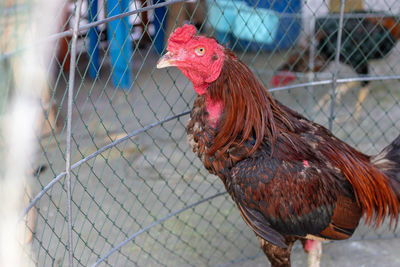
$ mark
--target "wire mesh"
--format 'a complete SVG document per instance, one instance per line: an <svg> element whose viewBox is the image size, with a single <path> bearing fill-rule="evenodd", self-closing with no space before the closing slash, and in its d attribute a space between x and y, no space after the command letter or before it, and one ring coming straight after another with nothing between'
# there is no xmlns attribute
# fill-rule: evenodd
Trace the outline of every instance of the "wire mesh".
<svg viewBox="0 0 400 267"><path fill-rule="evenodd" d="M53 64L48 71L49 97L43 102L42 127L37 139L40 148L36 156L37 165L49 166L47 172L36 175L32 188L31 203L24 212L36 209L30 257L38 266L71 265L84 266L102 264L113 266L182 265L229 265L258 257L261 253L254 235L244 223L220 181L207 173L186 143L185 130L187 115L196 96L188 80L176 69L155 71L156 62L172 29L185 23L195 24L201 33L213 36L220 42L229 47L250 67L278 100L332 130L337 136L366 153L376 153L398 135L400 116L398 82L400 77L399 52L396 34L400 5L395 1L364 1L364 12L351 13L353 0L342 1L342 12L333 4L340 1L305 0L191 1L114 1L91 0L79 2L65 1L56 15L60 20L58 33L42 41L54 43L58 52L52 56ZM393 36L394 42L388 52L374 58L363 50L363 62L368 58L369 73L357 73L358 65L350 62L356 50L345 54L336 49L317 71L310 71L320 64L318 57L327 46L343 47L354 39L357 47L374 38L379 46L380 35ZM375 231L361 225L353 240L399 238L400 232L383 227ZM8 25L21 11L18 1L4 1L2 5L0 31L2 38ZM0 50L0 67L7 66L7 61L25 48L22 43ZM297 79L293 84L271 87L271 81L276 74L293 72ZM322 46L321 31L325 29L323 20L335 19L329 30L330 43ZM356 32L347 32L346 23L358 17L356 26L365 36L358 37ZM8 77L1 83L3 91L13 85L5 71L0 73ZM388 26L382 22L382 15L394 17L395 24ZM363 87L368 85L368 96L359 102ZM363 24L367 20L377 22L372 30ZM334 37L340 27L343 23L343 38ZM356 81L356 86L350 89L341 86ZM64 177L70 173L70 188ZM305 67L299 70L298 65L305 59ZM295 53L303 55L292 60ZM358 101L362 111L357 112Z"/></svg>

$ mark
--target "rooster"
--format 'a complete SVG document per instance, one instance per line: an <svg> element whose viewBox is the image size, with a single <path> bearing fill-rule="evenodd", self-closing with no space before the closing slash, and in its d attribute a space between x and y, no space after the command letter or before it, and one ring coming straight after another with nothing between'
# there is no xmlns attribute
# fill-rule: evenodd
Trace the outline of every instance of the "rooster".
<svg viewBox="0 0 400 267"><path fill-rule="evenodd" d="M392 50L400 36L400 22L399 18L381 13L360 11L346 14L343 23L343 27L339 61L352 67L357 74L362 75L369 75L369 70L368 61L372 59L380 59L384 57ZM318 18L315 23L316 52L314 58L314 66L310 68L310 50L307 49L302 52L297 51L290 55L288 61L281 66L278 70L278 74L274 75L271 81L271 87L284 86L297 79L293 72L298 72L302 73L323 71L335 57L337 49L337 43L339 24L339 18L338 14L331 14L326 17ZM370 81L362 81L355 109L355 116L357 119L360 115L363 101L368 96ZM357 84L355 81L338 87L337 92L338 100L351 88ZM327 95L318 102L318 107L323 107L329 100L331 96Z"/></svg>
<svg viewBox="0 0 400 267"><path fill-rule="evenodd" d="M318 266L321 253L321 240L340 240L349 238L355 230L361 217L365 215L367 223L380 225L387 216L391 222L397 222L400 209L400 136L376 156L365 155L337 138L323 126L312 122L296 112L273 99L266 89L246 65L237 58L229 49L222 46L214 39L208 37L196 35L196 28L191 25L184 25L173 32L168 40L167 53L157 62L157 68L175 66L191 81L198 96L194 103L187 129L188 139L193 151L201 160L207 170L221 179L227 191L237 206L244 221L255 233L259 240L262 249L274 267L282 266L290 266L290 254L293 243L297 240L303 241L306 250L311 253L314 266Z"/></svg>

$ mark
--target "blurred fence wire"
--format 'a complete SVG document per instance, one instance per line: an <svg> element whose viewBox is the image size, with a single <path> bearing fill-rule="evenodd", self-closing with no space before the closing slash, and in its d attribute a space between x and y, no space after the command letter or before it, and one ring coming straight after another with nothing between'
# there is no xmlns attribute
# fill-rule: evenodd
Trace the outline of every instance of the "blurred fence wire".
<svg viewBox="0 0 400 267"><path fill-rule="evenodd" d="M202 34L210 35L233 50L259 77L276 99L329 128L339 137L366 153L373 154L380 150L398 134L400 127L399 85L400 73L400 53L397 41L400 37L400 4L394 0L381 1L367 0L328 1L320 0L204 0L138 1L118 0L58 1L53 11L51 26L57 29L31 41L15 39L11 29L34 24L27 11L40 2L15 0L2 0L0 4L0 83L3 103L20 79L29 85L30 79L18 78L13 74L12 62L22 54L39 48L47 53L51 63L46 65L47 80L40 98L40 120L35 142L38 147L31 170L41 166L43 171L34 172L34 181L25 187L24 193L28 200L20 217L32 237L21 245L27 257L37 266L95 266L102 264L113 266L182 265L227 265L258 257L260 253L254 234L244 223L220 181L207 173L187 145L185 129L188 114L195 95L189 82L175 69L155 71L156 61L164 50L166 39L174 28L185 23L193 23ZM400 238L400 230L394 232L383 226L376 231L361 225L352 240ZM42 59L39 53L32 65L42 66Z"/></svg>

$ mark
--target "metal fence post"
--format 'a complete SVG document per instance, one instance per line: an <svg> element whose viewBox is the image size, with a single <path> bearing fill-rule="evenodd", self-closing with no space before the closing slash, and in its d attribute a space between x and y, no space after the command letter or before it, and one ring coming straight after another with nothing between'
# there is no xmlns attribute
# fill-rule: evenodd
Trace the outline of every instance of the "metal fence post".
<svg viewBox="0 0 400 267"><path fill-rule="evenodd" d="M343 22L345 3L346 0L341 0L340 12L339 25L337 43L335 59L335 69L333 74L332 83L331 104L329 120L329 130L331 131L333 130L333 126L335 107L336 90L338 74L339 70L339 62L340 54L341 42L343 27Z"/></svg>
<svg viewBox="0 0 400 267"><path fill-rule="evenodd" d="M69 266L73 267L73 250L72 227L72 208L71 204L72 200L71 189L71 137L72 133L71 129L72 125L72 110L74 91L75 68L76 66L76 44L77 40L80 17L80 12L82 4L82 0L78 0L76 7L75 14L75 18L76 18L73 30L71 46L71 54L69 78L68 95L67 127L66 146L66 173L67 195L67 204L68 236L68 242L69 262Z"/></svg>
<svg viewBox="0 0 400 267"><path fill-rule="evenodd" d="M311 83L313 82L315 78L315 74L313 71L315 67L315 61L317 46L316 48L317 44L315 33L315 24L316 20L314 16L313 18L312 16L309 27L310 33L311 38L310 39L311 44L310 47L309 66L309 70L310 70L307 74L307 82ZM314 88L315 87L311 86L306 88L306 89L309 93L308 100L308 106L312 106L314 101L313 96L314 98Z"/></svg>

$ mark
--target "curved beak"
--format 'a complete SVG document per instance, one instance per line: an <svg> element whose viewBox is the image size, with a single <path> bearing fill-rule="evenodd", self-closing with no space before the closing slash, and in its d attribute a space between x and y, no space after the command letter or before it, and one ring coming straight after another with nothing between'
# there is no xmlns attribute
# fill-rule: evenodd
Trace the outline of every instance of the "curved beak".
<svg viewBox="0 0 400 267"><path fill-rule="evenodd" d="M155 66L159 69L168 67L175 66L174 64L174 60L170 52L168 52L162 56L157 63L157 66Z"/></svg>

